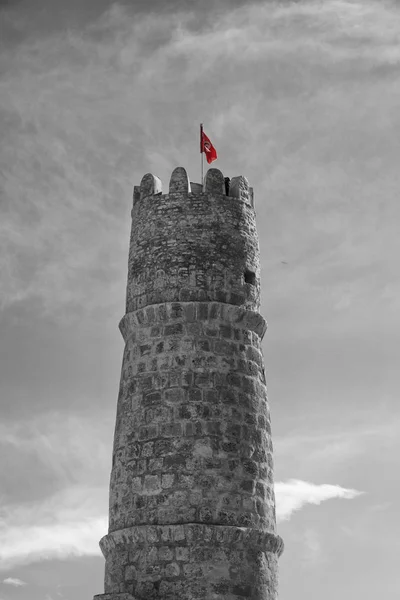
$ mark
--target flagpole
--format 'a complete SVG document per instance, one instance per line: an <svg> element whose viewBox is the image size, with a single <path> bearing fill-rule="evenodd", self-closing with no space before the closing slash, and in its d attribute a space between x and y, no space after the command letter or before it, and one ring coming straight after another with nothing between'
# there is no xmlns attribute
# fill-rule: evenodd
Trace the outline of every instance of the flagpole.
<svg viewBox="0 0 400 600"><path fill-rule="evenodd" d="M204 155L203 148L203 123L200 123L200 143L201 163L201 184L203 187L203 153Z"/></svg>

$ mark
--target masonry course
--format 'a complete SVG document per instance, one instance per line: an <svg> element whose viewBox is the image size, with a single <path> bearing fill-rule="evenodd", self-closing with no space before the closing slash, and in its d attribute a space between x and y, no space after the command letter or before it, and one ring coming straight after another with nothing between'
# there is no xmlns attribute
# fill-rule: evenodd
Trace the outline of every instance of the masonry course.
<svg viewBox="0 0 400 600"><path fill-rule="evenodd" d="M96 600L198 599L207 600L272 600L277 598L277 561L284 545L276 530L271 427L261 341L268 325L258 311L260 304L260 277L259 250L252 190L243 176L231 179L228 194L222 172L209 168L203 185L190 184L185 170L179 166L172 174L168 194L162 194L160 179L148 173L134 190L125 315L119 325L125 342L115 429L109 503L109 533L99 542L106 560L105 594L94 596Z"/></svg>

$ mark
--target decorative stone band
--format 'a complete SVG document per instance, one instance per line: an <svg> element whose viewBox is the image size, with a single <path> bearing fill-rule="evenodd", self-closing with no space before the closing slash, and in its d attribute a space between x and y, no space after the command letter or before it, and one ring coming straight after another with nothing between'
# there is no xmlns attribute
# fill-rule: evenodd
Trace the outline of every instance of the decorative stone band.
<svg viewBox="0 0 400 600"><path fill-rule="evenodd" d="M190 546L199 542L204 542L213 547L231 548L236 546L243 547L251 547L253 551L269 552L281 556L285 544L280 536L270 532L250 528L221 525L210 525L191 523L171 525L136 526L111 532L100 540L100 547L106 560L117 549L127 546L133 546L137 549L148 545L183 544Z"/></svg>
<svg viewBox="0 0 400 600"><path fill-rule="evenodd" d="M258 312L250 311L234 305L215 302L174 302L151 305L133 312L127 313L120 322L119 327L125 342L129 339L137 327L156 324L168 321L181 322L211 321L216 320L227 322L239 328L249 330L257 334L262 341L267 328L267 322Z"/></svg>

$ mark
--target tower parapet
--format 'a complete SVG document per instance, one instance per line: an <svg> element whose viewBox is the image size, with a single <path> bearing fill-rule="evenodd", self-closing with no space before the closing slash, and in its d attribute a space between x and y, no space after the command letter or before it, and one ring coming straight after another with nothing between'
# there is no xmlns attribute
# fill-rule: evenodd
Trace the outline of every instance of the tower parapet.
<svg viewBox="0 0 400 600"><path fill-rule="evenodd" d="M94 597L98 600L243 600L277 600L277 561L284 545L276 530L271 429L261 342L268 325L259 313L260 293L260 264L252 189L242 175L228 181L218 169L209 169L202 184L191 183L184 168L178 167L171 175L168 194L163 194L160 179L148 173L134 189L126 306L126 313L119 326L125 342L115 430L110 488L109 532L99 543L106 559L105 594Z"/></svg>
<svg viewBox="0 0 400 600"><path fill-rule="evenodd" d="M232 178L228 196L223 175L218 169L209 169L205 177L201 192L192 190L185 168L179 167L171 175L168 194L163 194L160 180L152 174L144 175L140 186L135 187L132 215L132 229L130 245L126 311L130 312L151 304L156 304L165 301L215 301L237 305L252 310L258 310L260 303L260 270L259 249L252 195L246 177Z"/></svg>

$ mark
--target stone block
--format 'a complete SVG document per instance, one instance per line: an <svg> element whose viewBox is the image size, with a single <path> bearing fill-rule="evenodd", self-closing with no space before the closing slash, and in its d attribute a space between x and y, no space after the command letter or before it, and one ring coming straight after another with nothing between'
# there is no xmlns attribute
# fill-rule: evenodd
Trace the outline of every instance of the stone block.
<svg viewBox="0 0 400 600"><path fill-rule="evenodd" d="M163 467L163 458L153 458L148 461L148 470L149 472L156 471L160 471Z"/></svg>
<svg viewBox="0 0 400 600"><path fill-rule="evenodd" d="M159 528L151 526L148 526L146 529L147 537L147 541L150 545L156 543L159 539Z"/></svg>
<svg viewBox="0 0 400 600"><path fill-rule="evenodd" d="M156 325L152 327L150 331L150 337L160 337L162 333L162 328L160 325Z"/></svg>
<svg viewBox="0 0 400 600"><path fill-rule="evenodd" d="M178 319L183 318L185 313L185 309L183 305L180 303L176 302L171 304L170 318L173 319Z"/></svg>
<svg viewBox="0 0 400 600"><path fill-rule="evenodd" d="M199 320L207 320L208 318L209 305L210 304L201 302L202 303L198 303L197 308L197 315Z"/></svg>
<svg viewBox="0 0 400 600"><path fill-rule="evenodd" d="M171 561L173 558L173 553L172 549L168 546L164 545L166 546L161 546L158 551L158 559L161 561Z"/></svg>
<svg viewBox="0 0 400 600"><path fill-rule="evenodd" d="M160 431L160 435L166 437L180 437L182 434L182 427L180 423L165 423L161 425Z"/></svg>
<svg viewBox="0 0 400 600"><path fill-rule="evenodd" d="M158 434L158 429L156 425L151 425L147 426L144 426L140 428L139 433L139 439L141 440L145 440L149 439L156 438Z"/></svg>
<svg viewBox="0 0 400 600"><path fill-rule="evenodd" d="M164 330L164 334L165 336L174 335L181 335L183 332L183 324L179 322L180 323L169 324L171 325L165 325Z"/></svg>
<svg viewBox="0 0 400 600"><path fill-rule="evenodd" d="M178 546L175 548L175 552L176 560L179 561L189 561L190 553L190 551L188 547L184 546Z"/></svg>
<svg viewBox="0 0 400 600"><path fill-rule="evenodd" d="M136 579L137 577L137 569L132 565L128 565L125 569L125 581L131 581Z"/></svg>
<svg viewBox="0 0 400 600"><path fill-rule="evenodd" d="M159 404L161 402L162 398L161 392L157 391L156 392L152 392L146 393L143 397L142 401L144 406L150 406Z"/></svg>

